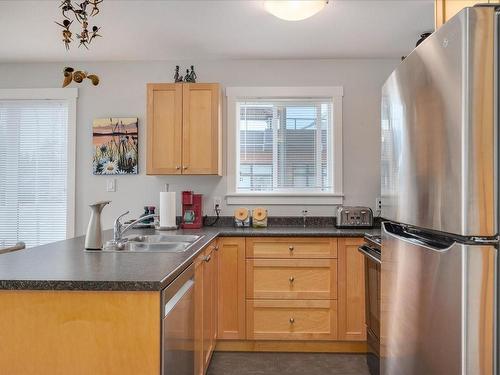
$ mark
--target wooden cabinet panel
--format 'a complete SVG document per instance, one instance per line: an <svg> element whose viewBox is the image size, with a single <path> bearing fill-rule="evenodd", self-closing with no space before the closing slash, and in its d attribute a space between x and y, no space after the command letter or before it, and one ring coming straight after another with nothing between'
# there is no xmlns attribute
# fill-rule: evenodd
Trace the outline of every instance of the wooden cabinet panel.
<svg viewBox="0 0 500 375"><path fill-rule="evenodd" d="M247 268L246 272L247 280L246 284L247 290L246 297L252 299L337 299L337 259L254 259L252 260L247 260Z"/></svg>
<svg viewBox="0 0 500 375"><path fill-rule="evenodd" d="M336 339L337 335L337 302L334 300L311 300L307 301L301 300L271 300L267 301L257 300L247 300L247 333L248 339L256 339L271 340L275 339L286 340L329 340Z"/></svg>
<svg viewBox="0 0 500 375"><path fill-rule="evenodd" d="M214 240L195 260L195 354L195 375L203 375L206 371L209 365L212 353L215 348L217 332L217 282L218 273L217 259L218 253L215 251L216 243Z"/></svg>
<svg viewBox="0 0 500 375"><path fill-rule="evenodd" d="M493 4L500 3L500 0L435 0L435 28L437 29L441 26L465 7L471 7L477 4L486 3L491 3Z"/></svg>
<svg viewBox="0 0 500 375"><path fill-rule="evenodd" d="M161 328L159 292L94 291L33 291L1 290L0 295L0 374L12 374L33 375L47 374L56 375L86 375L90 374L103 375L158 375L160 371L160 332Z"/></svg>
<svg viewBox="0 0 500 375"><path fill-rule="evenodd" d="M215 267L216 263L213 248L214 247L210 246L205 252L203 271L203 346L204 368L205 372L208 367L215 344L215 339L214 335L215 329L215 311L214 307L216 302L215 299L215 291L214 287L215 283Z"/></svg>
<svg viewBox="0 0 500 375"><path fill-rule="evenodd" d="M283 258L290 259L303 258L307 259L316 258L337 258L337 243L336 239L330 238L306 238L284 237L261 237L259 238L246 238L246 249L247 258Z"/></svg>
<svg viewBox="0 0 500 375"><path fill-rule="evenodd" d="M221 133L219 117L219 102L220 90L218 84L183 84L183 141L182 162L183 174L221 174L220 139Z"/></svg>
<svg viewBox="0 0 500 375"><path fill-rule="evenodd" d="M194 351L195 375L204 375L204 346L203 323L204 317L203 300L204 280L203 275L205 255L203 251L194 261L195 267L195 340Z"/></svg>
<svg viewBox="0 0 500 375"><path fill-rule="evenodd" d="M218 266L221 271L218 275L218 339L230 339L241 340L246 338L245 311L245 238L231 237L228 237L219 239Z"/></svg>
<svg viewBox="0 0 500 375"><path fill-rule="evenodd" d="M338 238L338 289L339 311L339 339L342 340L362 341L366 340L365 309L365 259L363 255L359 253L358 248L363 242L363 238Z"/></svg>
<svg viewBox="0 0 500 375"><path fill-rule="evenodd" d="M148 119L147 126L147 174L181 174L182 112L182 86L174 84L148 84L147 89L148 93L147 112Z"/></svg>

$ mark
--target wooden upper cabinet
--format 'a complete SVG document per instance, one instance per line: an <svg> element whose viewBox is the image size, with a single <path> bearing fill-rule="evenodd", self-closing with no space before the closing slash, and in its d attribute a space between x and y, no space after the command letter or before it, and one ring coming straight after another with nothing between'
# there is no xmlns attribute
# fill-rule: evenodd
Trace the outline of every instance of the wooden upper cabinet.
<svg viewBox="0 0 500 375"><path fill-rule="evenodd" d="M365 257L358 251L358 247L364 243L363 238L338 238L338 298L339 304L338 327L338 339L350 341L362 341L366 340L365 294Z"/></svg>
<svg viewBox="0 0 500 375"><path fill-rule="evenodd" d="M207 175L221 175L222 169L220 106L220 85L216 84L176 83L178 84L148 84L148 97L147 174L156 175L176 174Z"/></svg>
<svg viewBox="0 0 500 375"><path fill-rule="evenodd" d="M216 175L221 173L220 137L221 133L219 117L219 104L220 90L218 84L183 84L183 150L182 154L183 164L183 174L199 174Z"/></svg>
<svg viewBox="0 0 500 375"><path fill-rule="evenodd" d="M500 3L500 0L435 0L435 28L437 29L441 26L465 7L471 7L477 4L491 3L493 4Z"/></svg>
<svg viewBox="0 0 500 375"><path fill-rule="evenodd" d="M181 174L181 167L182 161L181 156L182 134L182 85L174 84L147 84L147 174Z"/></svg>

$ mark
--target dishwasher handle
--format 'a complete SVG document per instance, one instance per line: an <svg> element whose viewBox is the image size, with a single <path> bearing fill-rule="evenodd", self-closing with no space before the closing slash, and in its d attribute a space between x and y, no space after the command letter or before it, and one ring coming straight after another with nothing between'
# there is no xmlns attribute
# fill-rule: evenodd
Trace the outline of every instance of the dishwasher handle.
<svg viewBox="0 0 500 375"><path fill-rule="evenodd" d="M191 290L194 285L194 283L193 279L189 279L189 280L185 282L185 284L181 286L181 287L164 305L163 313L163 317L166 317L175 307L180 300Z"/></svg>
<svg viewBox="0 0 500 375"><path fill-rule="evenodd" d="M194 287L194 264L192 264L186 269L178 276L164 289L163 289L161 294L162 318L164 318L189 291L191 289Z"/></svg>

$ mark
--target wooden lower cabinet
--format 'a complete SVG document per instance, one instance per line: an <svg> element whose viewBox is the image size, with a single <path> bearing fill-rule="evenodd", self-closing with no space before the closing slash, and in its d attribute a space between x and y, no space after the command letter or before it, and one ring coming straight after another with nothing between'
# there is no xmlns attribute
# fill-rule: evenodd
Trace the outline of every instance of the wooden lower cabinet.
<svg viewBox="0 0 500 375"><path fill-rule="evenodd" d="M362 341L366 341L365 292L365 257L358 251L358 247L363 244L363 238L338 238L338 293L339 309L338 324L339 332L338 336L339 340Z"/></svg>
<svg viewBox="0 0 500 375"><path fill-rule="evenodd" d="M246 238L246 336L248 340L330 340L350 342L366 340L365 311L365 295L364 258L358 251L358 246L363 242L362 238L258 237Z"/></svg>
<svg viewBox="0 0 500 375"><path fill-rule="evenodd" d="M218 256L217 247L217 242L214 241L196 258L195 263L195 364L195 375L203 375L206 371L209 365L212 354L215 348L217 336L217 287L218 269L217 260Z"/></svg>
<svg viewBox="0 0 500 375"><path fill-rule="evenodd" d="M246 338L245 311L245 237L226 237L219 239L218 248L218 266L220 271L218 274L218 339L227 340L242 340Z"/></svg>
<svg viewBox="0 0 500 375"><path fill-rule="evenodd" d="M0 295L0 374L17 375L38 375L42 374L59 375L138 375L160 375L160 332L161 328L160 309L160 292L110 291L53 291L1 290Z"/></svg>
<svg viewBox="0 0 500 375"><path fill-rule="evenodd" d="M246 258L272 258L299 259L324 258L337 258L337 242L336 238L311 238L289 237L250 237L246 239Z"/></svg>
<svg viewBox="0 0 500 375"><path fill-rule="evenodd" d="M246 278L247 298L256 299L337 299L337 259L250 259L246 261L247 267Z"/></svg>
<svg viewBox="0 0 500 375"><path fill-rule="evenodd" d="M323 340L333 340L337 339L337 301L333 300L247 300L247 339L254 339Z"/></svg>

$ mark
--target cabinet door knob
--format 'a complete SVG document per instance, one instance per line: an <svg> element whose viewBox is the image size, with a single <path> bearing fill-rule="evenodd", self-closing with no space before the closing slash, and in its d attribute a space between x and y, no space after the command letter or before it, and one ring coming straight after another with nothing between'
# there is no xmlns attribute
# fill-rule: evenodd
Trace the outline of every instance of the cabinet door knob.
<svg viewBox="0 0 500 375"><path fill-rule="evenodd" d="M214 248L215 251L218 251L219 250L219 246L217 245L215 245Z"/></svg>
<svg viewBox="0 0 500 375"><path fill-rule="evenodd" d="M293 317L292 316L289 320L290 324L294 324L295 321Z"/></svg>
<svg viewBox="0 0 500 375"><path fill-rule="evenodd" d="M209 262L211 259L211 255L209 255L204 258L205 262Z"/></svg>
<svg viewBox="0 0 500 375"><path fill-rule="evenodd" d="M188 166L183 166L183 169L186 170L188 169Z"/></svg>
<svg viewBox="0 0 500 375"><path fill-rule="evenodd" d="M292 245L289 246L289 251L293 251L294 250L294 246Z"/></svg>
<svg viewBox="0 0 500 375"><path fill-rule="evenodd" d="M292 275L289 279L289 282L292 283L294 282L294 278Z"/></svg>
<svg viewBox="0 0 500 375"><path fill-rule="evenodd" d="M180 166L176 166L175 168L176 170L180 170Z"/></svg>

